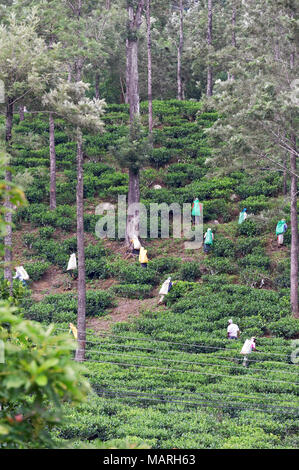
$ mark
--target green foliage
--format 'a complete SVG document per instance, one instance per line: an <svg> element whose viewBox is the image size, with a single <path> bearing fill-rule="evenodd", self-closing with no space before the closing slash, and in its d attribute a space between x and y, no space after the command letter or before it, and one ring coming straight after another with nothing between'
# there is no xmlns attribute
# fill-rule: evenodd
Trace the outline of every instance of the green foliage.
<svg viewBox="0 0 299 470"><path fill-rule="evenodd" d="M230 195L234 184L233 180L227 177L223 178L215 178L203 179L199 182L192 183L177 191L177 194L183 196L185 202L189 200L193 202L194 197L198 197L200 201L212 199L222 198L227 199Z"/></svg>
<svg viewBox="0 0 299 470"><path fill-rule="evenodd" d="M274 322L272 322L267 325L267 327L273 335L283 337L288 339L289 338L295 337L298 335L299 325L299 320L291 317L286 317Z"/></svg>
<svg viewBox="0 0 299 470"><path fill-rule="evenodd" d="M51 265L49 262L36 261L31 263L26 263L24 266L26 270L28 273L29 277L32 281L36 281L40 280Z"/></svg>
<svg viewBox="0 0 299 470"><path fill-rule="evenodd" d="M178 187L182 187L194 180L199 180L204 176L206 172L205 168L202 168L197 165L189 164L178 163L171 165L171 171L168 171L165 177L165 183L169 186Z"/></svg>
<svg viewBox="0 0 299 470"><path fill-rule="evenodd" d="M151 269L156 270L159 274L170 273L175 271L178 270L181 264L181 260L180 258L170 257L166 257L164 258L157 258L152 260L154 261L151 261Z"/></svg>
<svg viewBox="0 0 299 470"><path fill-rule="evenodd" d="M120 284L122 285L117 285L112 288L113 292L117 295L121 297L129 298L134 299L143 299L147 298L151 296L152 287L151 285L143 284L145 285L139 284Z"/></svg>
<svg viewBox="0 0 299 470"><path fill-rule="evenodd" d="M235 243L230 240L230 239L226 238L222 238L217 236L213 244L213 255L219 257L233 257L235 253Z"/></svg>
<svg viewBox="0 0 299 470"><path fill-rule="evenodd" d="M254 196L277 196L281 190L282 185L281 178L277 173L271 173L266 177L258 181L252 180L248 180L245 182L243 182L235 188L236 193L243 199ZM255 200L250 199L251 204ZM263 199L258 199L262 202ZM242 207L247 207L246 205Z"/></svg>
<svg viewBox="0 0 299 470"><path fill-rule="evenodd" d="M237 235L245 235L251 237L261 234L262 230L262 227L255 222L247 218L243 223L239 225L237 231Z"/></svg>
<svg viewBox="0 0 299 470"><path fill-rule="evenodd" d="M204 222L217 219L225 223L231 221L232 217L231 205L222 199L208 200L204 202L203 209L203 216Z"/></svg>
<svg viewBox="0 0 299 470"><path fill-rule="evenodd" d="M127 136L122 137L115 142L114 146L110 148L110 151L114 156L120 166L124 168L128 168L137 173L146 163L148 161L152 151L151 146L147 137L139 122L136 120L131 126L130 131Z"/></svg>
<svg viewBox="0 0 299 470"><path fill-rule="evenodd" d="M204 263L207 268L211 274L220 274L224 273L231 274L235 274L238 272L238 268L236 264L232 258L209 258L204 260Z"/></svg>
<svg viewBox="0 0 299 470"><path fill-rule="evenodd" d="M42 204L30 204L30 205L21 209L17 211L16 217L18 222L30 222L35 227L50 226L56 228L60 228L64 230L69 231L74 230L76 223L76 209L67 205L63 205L57 206L56 210L50 211L46 205Z"/></svg>
<svg viewBox="0 0 299 470"><path fill-rule="evenodd" d="M235 243L234 244L235 248L235 252L237 256L244 256L251 253L254 248L260 246L260 241L258 238L242 237L238 237Z"/></svg>
<svg viewBox="0 0 299 470"><path fill-rule="evenodd" d="M80 365L75 363L71 360L70 353L75 346L74 342L65 334L53 335L53 327L47 330L37 323L27 321L13 314L13 310L6 304L2 302L0 309L0 339L5 343L5 363L0 365L1 388L0 393L1 408L0 421L0 448L51 448L55 446L49 431L56 425L63 423L63 416L61 402L68 401L74 403L80 402L86 397L90 386L82 374L86 370ZM55 403L55 407L50 406Z"/></svg>
<svg viewBox="0 0 299 470"><path fill-rule="evenodd" d="M174 151L162 146L162 147L155 148L153 149L150 157L150 164L157 168L161 167L169 163L173 156L174 152Z"/></svg>
<svg viewBox="0 0 299 470"><path fill-rule="evenodd" d="M50 227L43 227L39 229L39 235L41 239L43 239L47 240L51 238L55 232L55 229L56 228L48 226ZM25 235L24 238L26 235L25 233ZM24 239L25 241L25 238Z"/></svg>
<svg viewBox="0 0 299 470"><path fill-rule="evenodd" d="M48 324L53 322L58 323L67 323L71 322L76 323L77 313L77 302L76 295L72 294L55 294L46 296L41 302L33 304L27 312L25 312L27 318ZM113 295L110 291L92 290L88 290L86 296L86 315L95 317L104 315L107 308L112 308L115 304Z"/></svg>
<svg viewBox="0 0 299 470"><path fill-rule="evenodd" d="M269 200L262 194L263 195L254 196L250 196L241 202L239 203L239 207L240 211L245 207L246 207L248 212L251 213L256 214L268 208L269 202Z"/></svg>
<svg viewBox="0 0 299 470"><path fill-rule="evenodd" d="M8 301L9 303L13 305L18 306L22 305L24 299L29 296L28 288L27 287L23 285L23 283L18 280L17 279L13 281L13 288L12 297L10 294L10 285L8 280L2 279L0 283L0 299Z"/></svg>
<svg viewBox="0 0 299 470"><path fill-rule="evenodd" d="M261 252L259 251L254 251L257 249L254 249L252 254L247 255L239 261L240 265L243 266L253 266L259 268L263 268L266 270L268 270L270 266L270 259Z"/></svg>
<svg viewBox="0 0 299 470"><path fill-rule="evenodd" d="M182 281L188 281L193 282L199 278L201 277L201 271L199 263L196 261L190 261L188 262L183 262L181 267L179 271L179 276Z"/></svg>
<svg viewBox="0 0 299 470"><path fill-rule="evenodd" d="M158 273L151 267L149 262L147 269L142 268L139 264L136 263L128 265L127 263L120 263L116 262L115 264L111 263L111 273L117 277L123 284L147 284L153 286L159 282L159 278Z"/></svg>

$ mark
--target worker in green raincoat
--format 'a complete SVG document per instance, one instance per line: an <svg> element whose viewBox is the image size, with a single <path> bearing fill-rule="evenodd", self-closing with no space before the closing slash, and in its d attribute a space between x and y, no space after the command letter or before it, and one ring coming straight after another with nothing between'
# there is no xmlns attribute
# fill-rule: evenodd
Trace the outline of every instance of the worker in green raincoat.
<svg viewBox="0 0 299 470"><path fill-rule="evenodd" d="M208 228L208 229L204 236L204 252L207 253L211 250L212 244L213 246L214 235L212 232L211 228Z"/></svg>
<svg viewBox="0 0 299 470"><path fill-rule="evenodd" d="M197 197L193 202L192 207L192 213L191 213L194 219L194 223L197 224L199 224L199 218L201 214L201 208L200 203Z"/></svg>
<svg viewBox="0 0 299 470"><path fill-rule="evenodd" d="M283 244L284 239L284 235L282 235L286 232L287 228L287 225L285 219L281 219L277 224L276 229L277 241L278 247L282 246Z"/></svg>
<svg viewBox="0 0 299 470"><path fill-rule="evenodd" d="M248 214L247 215L247 210L245 207L242 211L241 213L240 211L239 217L238 224L242 224L246 219Z"/></svg>

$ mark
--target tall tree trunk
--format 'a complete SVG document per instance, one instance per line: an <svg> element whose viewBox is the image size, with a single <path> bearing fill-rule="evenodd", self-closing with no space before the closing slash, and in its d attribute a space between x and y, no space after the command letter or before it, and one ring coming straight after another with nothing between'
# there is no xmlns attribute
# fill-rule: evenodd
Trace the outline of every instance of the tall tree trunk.
<svg viewBox="0 0 299 470"><path fill-rule="evenodd" d="M5 264L4 269L4 278L10 282L10 293L12 296L12 285L13 281L12 272L12 262L13 258L12 247L12 211L13 207L11 202L9 198L7 198L4 203L4 206L6 210L5 215L5 221L7 224L6 229L6 233L4 239L4 260ZM6 150L8 155L10 155L11 149L12 132L13 122L13 99L9 97L6 109L6 132L5 136L6 144ZM7 184L8 189L10 189L10 184L12 181L12 175L10 170L6 170L5 175L5 179L8 184Z"/></svg>
<svg viewBox="0 0 299 470"><path fill-rule="evenodd" d="M207 36L208 52L210 56L212 41L212 25L213 15L212 6L213 8L212 0L208 0L208 27ZM212 68L210 64L210 59L209 57L209 61L207 73L207 97L212 96L213 92L213 75Z"/></svg>
<svg viewBox="0 0 299 470"><path fill-rule="evenodd" d="M129 92L130 115L130 119L131 125L134 120L140 113L139 90L138 62L138 45L137 41L129 41L129 52L130 56L129 60L130 64Z"/></svg>
<svg viewBox="0 0 299 470"><path fill-rule="evenodd" d="M56 209L56 163L55 140L55 127L53 113L49 113L49 138L50 160L50 210L52 210Z"/></svg>
<svg viewBox="0 0 299 470"><path fill-rule="evenodd" d="M151 0L147 0L147 9L146 13L147 19L147 41L148 63L148 107L149 131L150 141L152 141L153 119L152 95L152 65L151 42L151 21L150 12L151 4Z"/></svg>
<svg viewBox="0 0 299 470"><path fill-rule="evenodd" d="M125 103L128 104L129 104L129 96L130 78L130 60L129 41L127 37L126 42L126 84Z"/></svg>
<svg viewBox="0 0 299 470"><path fill-rule="evenodd" d="M235 31L236 25L236 8L234 5L232 15L232 45L235 49L237 47L236 36L236 29ZM230 74L230 80L234 80L235 78L234 74Z"/></svg>
<svg viewBox="0 0 299 470"><path fill-rule="evenodd" d="M184 40L183 33L183 0L180 0L179 8L180 10L180 26L179 39L179 43L177 53L177 78L178 92L177 96L178 100L182 100L183 98L182 76L181 63L182 59L183 41Z"/></svg>
<svg viewBox="0 0 299 470"><path fill-rule="evenodd" d="M100 98L99 83L100 78L99 73L96 73L95 78L95 98L98 99Z"/></svg>
<svg viewBox="0 0 299 470"><path fill-rule="evenodd" d="M283 195L286 196L287 194L287 156L286 154L284 155L283 164L284 169L283 174Z"/></svg>
<svg viewBox="0 0 299 470"><path fill-rule="evenodd" d="M236 38L236 30L235 32L236 24L236 7L233 7L232 18L232 43L233 47L237 47Z"/></svg>
<svg viewBox="0 0 299 470"><path fill-rule="evenodd" d="M132 132L134 120L139 117L140 112L139 93L138 57L138 43L137 32L141 25L142 20L141 17L144 5L144 0L139 0L135 13L132 5L128 4L129 32L127 42L127 67L128 73L127 82L130 111L130 118L131 130ZM139 170L135 171L129 168L129 180L128 207L131 204L140 202ZM126 243L128 246L133 234L137 236L139 235L139 209L136 209L132 215L129 214L127 218L126 231Z"/></svg>
<svg viewBox="0 0 299 470"><path fill-rule="evenodd" d="M291 189L290 193L291 197L291 271L290 275L291 293L291 303L293 315L297 318L299 317L298 306L298 258L299 254L298 243L298 227L297 204L297 188L296 165L296 136L292 134L292 146L294 150L290 154L290 168L292 172L291 175Z"/></svg>
<svg viewBox="0 0 299 470"><path fill-rule="evenodd" d="M106 0L106 9L109 10L110 10L111 6L111 0Z"/></svg>
<svg viewBox="0 0 299 470"><path fill-rule="evenodd" d="M124 90L122 79L121 73L120 75L120 84L121 90L120 99L120 103L125 103L126 101L126 94Z"/></svg>
<svg viewBox="0 0 299 470"><path fill-rule="evenodd" d="M129 168L129 180L128 203L129 209L134 204L139 204L140 200L140 176L139 171L135 171ZM138 206L133 206L134 210L128 211L127 219L126 232L126 242L128 245L134 234L138 237L140 228L140 212Z"/></svg>
<svg viewBox="0 0 299 470"><path fill-rule="evenodd" d="M83 137L81 129L77 126L77 183L76 194L77 216L77 245L78 267L78 288L77 286L78 296L77 329L78 333L77 349L75 356L76 361L81 362L85 360L86 340L86 281L85 258L84 235L84 191L83 150ZM82 72L84 60L83 57L78 57L75 63L76 80L77 82L81 81ZM77 10L78 20L81 16L82 0L78 0L78 12Z"/></svg>
<svg viewBox="0 0 299 470"><path fill-rule="evenodd" d="M72 81L72 68L71 64L68 64L68 79L67 79L70 84Z"/></svg>
<svg viewBox="0 0 299 470"><path fill-rule="evenodd" d="M83 145L82 132L78 127L77 132L77 191L76 195L77 211L77 244L78 266L78 306L77 323L78 337L77 348L75 358L76 361L81 362L85 360L86 332L86 285L85 262L84 233L84 211L83 188Z"/></svg>
<svg viewBox="0 0 299 470"><path fill-rule="evenodd" d="M24 105L20 105L19 108L19 113L20 121L24 121Z"/></svg>

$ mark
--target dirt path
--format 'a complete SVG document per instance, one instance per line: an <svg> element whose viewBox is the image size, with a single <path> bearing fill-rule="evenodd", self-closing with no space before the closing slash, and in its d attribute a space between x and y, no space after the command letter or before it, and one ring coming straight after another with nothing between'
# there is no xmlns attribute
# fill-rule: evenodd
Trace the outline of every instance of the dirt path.
<svg viewBox="0 0 299 470"><path fill-rule="evenodd" d="M52 265L45 273L41 280L32 283L31 287L32 291L32 297L34 301L41 301L46 295L53 294L59 294L64 293L71 290L75 287L74 283L67 274L63 273L58 267Z"/></svg>
<svg viewBox="0 0 299 470"><path fill-rule="evenodd" d="M148 309L159 308L157 305L158 298L155 296L154 298L144 299L145 300L117 298L118 304L114 309L110 310L109 314L102 318L87 318L87 327L95 331L96 332L109 330L115 323L122 322L126 322L131 320L137 317L144 311Z"/></svg>

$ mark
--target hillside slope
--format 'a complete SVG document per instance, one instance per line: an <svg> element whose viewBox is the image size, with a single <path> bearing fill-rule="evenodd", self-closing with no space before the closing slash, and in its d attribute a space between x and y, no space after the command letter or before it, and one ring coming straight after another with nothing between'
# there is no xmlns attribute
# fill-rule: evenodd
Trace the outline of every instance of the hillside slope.
<svg viewBox="0 0 299 470"><path fill-rule="evenodd" d="M129 438L138 441L144 441L156 448L289 448L298 446L295 433L298 422L297 366L291 362L292 340L298 338L298 320L292 319L289 303L289 230L285 236L285 245L278 249L275 239L275 225L282 216L289 222L289 203L282 195L282 180L279 173L267 171L259 176L243 170L225 171L213 167L212 151L208 146L205 130L217 117L216 113L197 114L201 103L172 101L154 103L154 149L150 165L141 174L141 198L147 207L151 202L190 203L197 197L203 203L204 229L211 226L215 235L214 248L208 256L201 250L184 250L183 239L145 239L144 243L150 260L147 271L140 268L138 261L128 256L121 240L98 240L95 235L95 207L100 202L116 203L118 194L127 194L128 175L112 163L109 147L127 131L128 111L127 105L110 105L105 116L106 131L103 135L85 136L85 210L88 337L86 366L95 393L89 402L76 409L65 406L70 423L55 431L57 442L64 445L73 439L73 446L89 441ZM55 322L59 330L68 330L69 322L76 323L76 281L65 271L69 255L76 251L75 210L76 147L66 134L63 121L56 121L56 149L58 165L57 193L59 205L55 211L48 210L49 182L48 122L30 115L20 124L16 116L14 168L27 184L26 194L30 205L19 210L15 216L14 249L16 264L24 264L30 275L32 297L27 292L22 301L26 317L45 323ZM257 337L257 352L252 355L248 368L242 367L241 342L253 335ZM177 281L163 306L157 306L159 285L170 275ZM227 320L232 317L241 329L241 340L234 343L226 339ZM34 137L38 144L35 148L18 140L20 134ZM247 206L249 219L239 226L238 213ZM146 103L141 104L142 119L146 126ZM154 189L155 183L163 187Z"/></svg>

